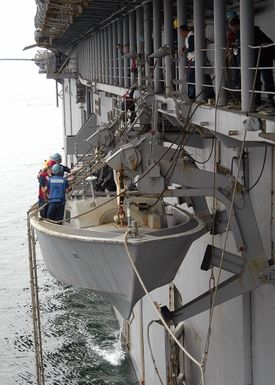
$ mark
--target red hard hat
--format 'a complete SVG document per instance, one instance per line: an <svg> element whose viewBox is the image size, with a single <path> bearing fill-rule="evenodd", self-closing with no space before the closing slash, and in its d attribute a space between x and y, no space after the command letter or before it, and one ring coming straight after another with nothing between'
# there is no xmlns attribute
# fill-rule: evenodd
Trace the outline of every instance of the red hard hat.
<svg viewBox="0 0 275 385"><path fill-rule="evenodd" d="M54 164L55 164L57 163L53 160L47 160L45 163L46 167L48 168L52 168Z"/></svg>

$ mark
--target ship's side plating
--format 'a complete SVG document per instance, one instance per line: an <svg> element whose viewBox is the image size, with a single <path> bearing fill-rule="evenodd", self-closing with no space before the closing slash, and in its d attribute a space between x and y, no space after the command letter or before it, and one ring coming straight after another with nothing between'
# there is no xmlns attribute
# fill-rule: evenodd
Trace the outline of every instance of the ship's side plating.
<svg viewBox="0 0 275 385"><path fill-rule="evenodd" d="M242 160L239 180L249 191L266 255L272 263L274 256L275 120L271 113L261 114L250 112L255 66L253 51L253 25L256 24L275 41L275 33L273 22L275 14L273 1L177 0L129 1L109 1L83 2L81 11L65 32L44 36L42 31L37 39L41 46L57 49L67 54L61 65L48 73L48 77L56 79L63 98L65 149L68 163L73 163L78 155L84 154L87 150L86 140L96 126L108 121L119 113L122 95L135 83L139 89L147 90L152 96L149 107L157 109L159 122L163 122L163 130L168 136L173 134L174 128L180 126L179 119L187 117L186 99L186 62L182 50L184 43L173 27L173 22L176 18L179 25L190 21L194 26L196 53L196 92L198 96L193 106L194 113L189 121L196 127L196 132L187 144L186 149L197 162L198 167L205 170L236 174L242 141L246 130L245 155ZM245 384L269 385L274 383L275 373L274 357L275 335L273 324L275 317L275 288L271 280L260 287L215 307L206 372L206 383L218 385ZM131 354L139 379L144 380L145 384L156 385L160 383L152 360L148 338L148 324L151 345L156 365L163 384L183 383L193 385L200 383L200 373L196 366L176 350L161 325L150 322L157 317L146 297L136 305L129 321L121 321L126 342ZM208 233L195 242L191 247L174 281L169 285L156 290L152 294L154 301L173 310L196 298L212 285L211 271L201 271L201 265L207 245L212 243L212 236ZM224 60L227 28L226 13L227 9L233 9L240 15L241 41L241 90L237 95L241 102L241 110L229 110L225 104L229 93L224 74ZM196 315L184 320L183 338L185 347L200 361L205 347L209 322L209 311L200 312L198 307ZM212 63L207 70L212 70L217 108L209 103L199 104L203 99L204 49L205 33L207 38L216 43L208 45L208 57ZM226 250L239 254L230 230ZM224 234L215 235L215 246L223 248ZM184 373L184 382L175 382L171 372ZM168 50L168 54L159 54L161 46ZM208 203L211 210L213 203L209 197ZM222 281L230 274L223 272ZM213 142L213 134L219 139ZM175 50L179 53L176 61Z"/></svg>

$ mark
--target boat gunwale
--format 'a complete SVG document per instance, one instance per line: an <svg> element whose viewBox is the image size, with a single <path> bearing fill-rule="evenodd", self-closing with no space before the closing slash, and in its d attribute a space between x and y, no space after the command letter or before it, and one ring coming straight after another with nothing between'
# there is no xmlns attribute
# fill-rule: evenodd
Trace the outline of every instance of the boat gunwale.
<svg viewBox="0 0 275 385"><path fill-rule="evenodd" d="M111 231L108 232L109 236L96 236L95 233L96 231L92 232L91 230L91 236L72 234L61 232L62 228L70 229L79 233L82 231L88 232L89 230L86 229L84 230L62 225L50 223L43 220L36 216L31 219L31 223L35 230L39 231L50 236L54 236L58 238L72 240L77 240L87 242L92 242L105 243L115 244L124 243L124 237L127 230L126 227L125 232L121 233L115 233ZM150 242L157 242L163 240L172 239L176 239L185 236L191 235L200 231L204 229L206 230L206 226L204 222L200 219L194 215L180 208L173 206L173 208L187 215L189 219L185 224L194 219L197 223L193 228L183 232L178 232L175 234L166 234L153 236L155 235L152 232L147 234L141 233L144 237L138 237L128 238L128 243L133 244L140 244ZM172 228L176 228L184 224L180 224L166 228L171 231ZM106 234L107 232L101 232L102 234ZM44 225L43 227L42 222ZM101 233L97 232L99 234Z"/></svg>

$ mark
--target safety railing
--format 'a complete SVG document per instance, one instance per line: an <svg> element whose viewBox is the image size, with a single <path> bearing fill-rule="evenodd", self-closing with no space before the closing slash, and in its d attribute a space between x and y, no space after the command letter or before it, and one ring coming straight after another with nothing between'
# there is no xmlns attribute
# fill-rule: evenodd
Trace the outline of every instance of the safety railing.
<svg viewBox="0 0 275 385"><path fill-rule="evenodd" d="M97 55L96 60L90 59L90 63L93 68L89 70L90 80L112 85L119 86L129 90L133 85L151 92L153 91L167 94L182 93L188 94L188 88L193 85L197 91L201 88L205 90L211 89L217 93L218 86L216 81L220 81L220 74L215 71L223 71L221 86L220 88L225 96L224 100L232 98L237 99L240 105L243 96L241 85L241 75L242 69L235 58L232 63L224 61L224 65L216 69L212 54L216 53L216 48L210 46L201 49L205 56L212 57L210 64L206 61L204 65L199 68L200 76L197 82L198 70L195 65L187 65L187 59L182 60L176 44L169 52L164 52L162 56L153 56L155 53L145 56L144 52L140 53L122 55L118 52L114 57L104 57L105 50L101 49L101 53ZM259 94L265 97L269 94L270 98L275 95L272 83L270 87L265 86L263 90L257 84L250 87L248 92L255 95ZM259 64L249 67L249 71L253 71L253 79L257 71L260 77L264 71L272 71L272 77L275 67L271 65L260 66ZM250 49L257 50L263 50L274 46L275 43L258 46L249 46ZM195 73L193 81L188 80L187 73L192 70ZM229 48L223 46L221 56L225 58ZM171 74L170 79L167 75L167 63L170 63L169 72ZM168 55L170 56L170 60L166 61ZM166 84L169 79L170 85Z"/></svg>
<svg viewBox="0 0 275 385"><path fill-rule="evenodd" d="M268 99L272 100L273 105L273 95L275 95L274 74L275 66L260 66L262 52L264 54L266 49L274 47L275 52L275 43L266 43L268 44L263 44L259 46L248 46L253 50L258 50L256 67L250 67L249 70L255 71L255 80L253 85L253 89L249 89L249 92L260 95L267 95ZM263 78L264 86L264 90L260 90L256 88L261 87L261 83L260 76L264 77ZM273 63L272 55L268 60ZM265 73L263 71L269 71ZM268 80L267 78L268 75ZM257 80L258 77L258 82Z"/></svg>
<svg viewBox="0 0 275 385"><path fill-rule="evenodd" d="M251 45L248 47L254 50L259 50L258 54L256 56L256 60L258 63L258 65L251 67L247 68L251 71L253 71L254 75L254 80L258 75L260 78L262 71L271 70L272 72L271 76L274 77L274 74L275 66L260 66L259 64L261 60L261 51L267 48L274 47L275 47L275 43L270 43L272 44L264 44L260 46L251 46ZM270 90L261 90L254 88L256 89L250 89L249 92L251 93L267 95L275 95L275 89L274 91ZM240 77L241 67L241 66L224 66L223 69L238 74L239 78L239 84L241 79ZM239 93L241 92L241 88L235 87L234 88L227 86L223 86L223 89L227 91ZM236 47L236 51L237 49L240 53L240 47ZM271 85L271 88L274 88L274 79L273 81L273 85ZM240 54L235 54L236 57ZM229 48L225 48L223 49L227 49Z"/></svg>

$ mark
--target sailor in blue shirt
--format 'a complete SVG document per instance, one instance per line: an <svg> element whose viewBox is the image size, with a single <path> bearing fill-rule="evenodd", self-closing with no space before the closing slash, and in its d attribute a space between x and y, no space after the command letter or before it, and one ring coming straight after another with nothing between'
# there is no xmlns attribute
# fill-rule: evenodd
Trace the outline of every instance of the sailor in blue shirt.
<svg viewBox="0 0 275 385"><path fill-rule="evenodd" d="M66 166L61 164L62 160L62 158L60 154L58 153L56 153L52 155L51 158L53 160L58 164L60 164L63 168L63 172L70 173L71 171L71 169L70 168Z"/></svg>
<svg viewBox="0 0 275 385"><path fill-rule="evenodd" d="M59 164L55 164L52 168L52 172L53 176L51 178L48 183L47 190L49 197L49 203L47 217L49 219L57 221L61 221L63 220L65 205L65 193L69 192L69 185L67 180L63 176L63 167Z"/></svg>

